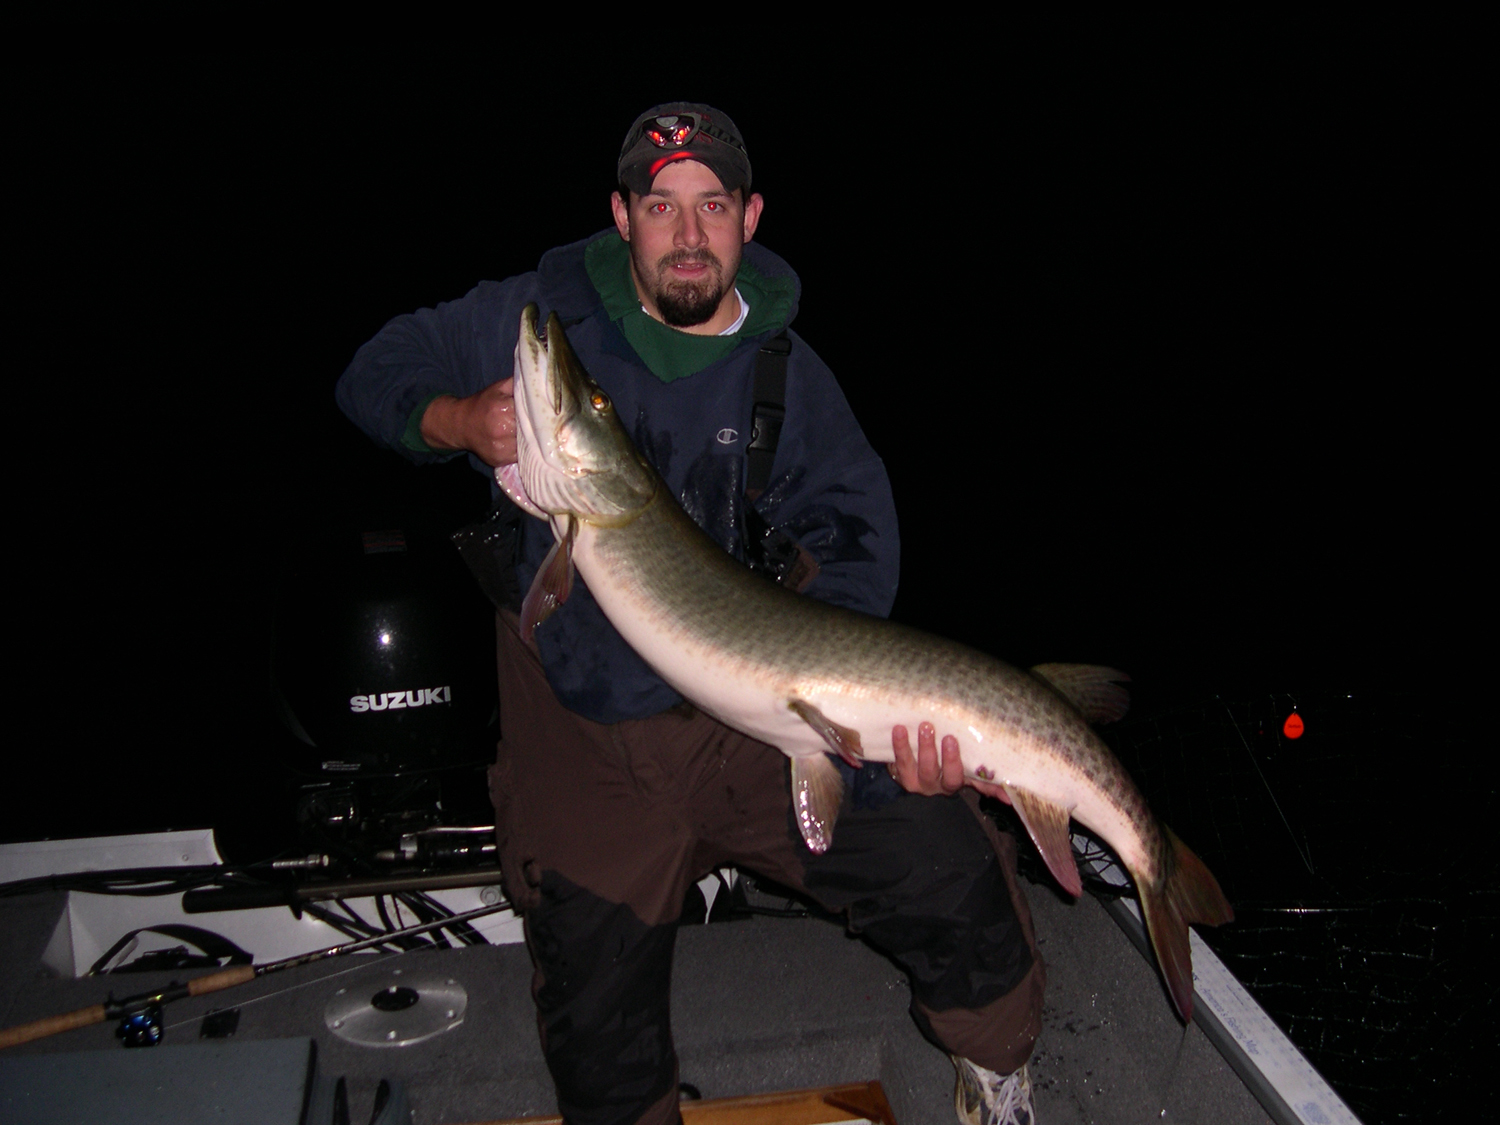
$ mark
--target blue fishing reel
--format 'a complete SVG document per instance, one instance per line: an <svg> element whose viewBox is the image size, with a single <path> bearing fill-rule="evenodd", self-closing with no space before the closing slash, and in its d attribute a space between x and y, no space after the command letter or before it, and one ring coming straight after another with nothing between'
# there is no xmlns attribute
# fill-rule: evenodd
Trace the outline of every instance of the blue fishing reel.
<svg viewBox="0 0 1500 1125"><path fill-rule="evenodd" d="M160 1003L151 1003L139 1011L128 1014L122 1019L115 1032L116 1037L122 1040L123 1046L127 1048L157 1046L164 1038L163 1011Z"/></svg>

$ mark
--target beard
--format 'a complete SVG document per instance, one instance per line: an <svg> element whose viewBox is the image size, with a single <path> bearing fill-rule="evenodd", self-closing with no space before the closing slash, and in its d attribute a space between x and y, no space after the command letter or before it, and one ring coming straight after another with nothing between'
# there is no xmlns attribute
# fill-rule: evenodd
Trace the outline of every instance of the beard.
<svg viewBox="0 0 1500 1125"><path fill-rule="evenodd" d="M704 249L698 251L678 250L664 256L651 267L640 261L635 261L636 273L663 319L670 327L685 328L700 325L712 318L717 311L727 291L723 264L710 250ZM671 278L670 271L672 266L689 262L706 264L709 268L708 275L698 282L687 282Z"/></svg>

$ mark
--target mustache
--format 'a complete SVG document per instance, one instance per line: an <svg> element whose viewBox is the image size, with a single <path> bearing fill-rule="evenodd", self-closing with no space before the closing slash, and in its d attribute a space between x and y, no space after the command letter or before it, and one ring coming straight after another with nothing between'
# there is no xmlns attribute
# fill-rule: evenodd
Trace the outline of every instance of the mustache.
<svg viewBox="0 0 1500 1125"><path fill-rule="evenodd" d="M722 263L711 250L703 249L698 251L684 250L677 250L670 252L658 260L658 268L664 270L676 265L689 264L699 264L712 266L722 271Z"/></svg>

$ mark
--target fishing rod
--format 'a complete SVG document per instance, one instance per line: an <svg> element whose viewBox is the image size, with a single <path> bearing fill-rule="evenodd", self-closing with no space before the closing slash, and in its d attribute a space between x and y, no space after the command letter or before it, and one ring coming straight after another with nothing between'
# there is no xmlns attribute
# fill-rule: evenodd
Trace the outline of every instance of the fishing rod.
<svg viewBox="0 0 1500 1125"><path fill-rule="evenodd" d="M66 1031L116 1019L128 1021L155 1011L158 1018L161 1005L179 999L204 995L247 983L261 976L324 959L372 948L400 939L467 922L509 908L509 902L502 902L376 936L259 965L232 966L185 983L173 982L160 989L119 1000L108 998L105 1002L0 1031L0 1049L6 1048ZM154 1038L142 1042L155 1043Z"/></svg>

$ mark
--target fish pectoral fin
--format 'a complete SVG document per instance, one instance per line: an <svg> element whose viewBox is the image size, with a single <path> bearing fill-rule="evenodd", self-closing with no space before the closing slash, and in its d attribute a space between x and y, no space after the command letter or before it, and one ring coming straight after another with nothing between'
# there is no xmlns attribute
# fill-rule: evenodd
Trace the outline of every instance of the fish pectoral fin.
<svg viewBox="0 0 1500 1125"><path fill-rule="evenodd" d="M1130 701L1128 691L1119 684L1130 681L1128 674L1104 666L1058 663L1037 665L1030 669L1031 674L1045 682L1070 702L1092 723L1106 723L1119 720L1127 713Z"/></svg>
<svg viewBox="0 0 1500 1125"><path fill-rule="evenodd" d="M577 526L575 518L569 513L565 532L556 539L539 569L523 602L521 616L521 638L530 644L536 627L548 618L570 595L573 581L572 546Z"/></svg>
<svg viewBox="0 0 1500 1125"><path fill-rule="evenodd" d="M787 706L810 725L824 740L833 752L837 753L849 766L858 769L864 765L861 739L858 731L840 725L827 718L817 707L802 700L792 699Z"/></svg>
<svg viewBox="0 0 1500 1125"><path fill-rule="evenodd" d="M816 854L823 854L831 845L834 827L843 798L843 781L833 762L821 753L805 757L791 758L792 792L798 828L809 850Z"/></svg>
<svg viewBox="0 0 1500 1125"><path fill-rule="evenodd" d="M1068 810L1027 791L1006 785L1004 789L1034 843L1054 877L1063 888L1075 898L1082 893L1081 881L1072 849Z"/></svg>

